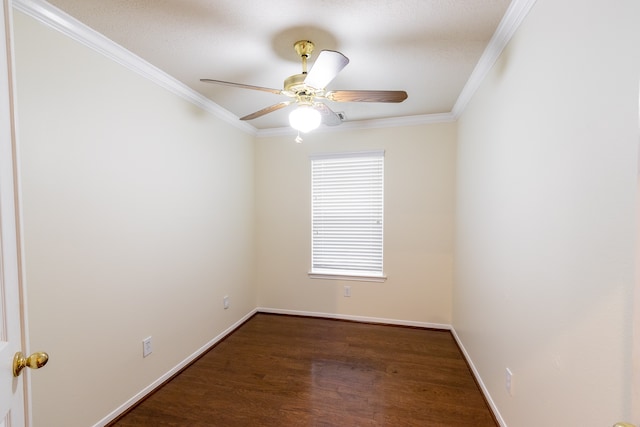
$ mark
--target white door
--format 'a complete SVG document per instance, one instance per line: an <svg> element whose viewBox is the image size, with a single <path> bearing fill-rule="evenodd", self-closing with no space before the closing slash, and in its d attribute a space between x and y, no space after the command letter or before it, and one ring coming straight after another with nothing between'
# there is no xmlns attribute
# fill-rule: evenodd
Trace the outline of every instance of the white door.
<svg viewBox="0 0 640 427"><path fill-rule="evenodd" d="M15 201L14 176L14 150L15 134L14 130L11 31L11 0L2 0L2 7L0 11L0 427L21 427L26 425L25 404L25 374L14 379L12 366L14 354L22 348L21 313L19 278L18 237L16 221L17 213Z"/></svg>
<svg viewBox="0 0 640 427"><path fill-rule="evenodd" d="M632 362L632 376L631 380L632 390L631 402L632 418L636 423L640 423L640 78L639 76L638 95L638 143L637 176L636 209L636 261L635 265L636 271L636 281L634 291L632 321L633 325L632 329L633 333L631 358Z"/></svg>

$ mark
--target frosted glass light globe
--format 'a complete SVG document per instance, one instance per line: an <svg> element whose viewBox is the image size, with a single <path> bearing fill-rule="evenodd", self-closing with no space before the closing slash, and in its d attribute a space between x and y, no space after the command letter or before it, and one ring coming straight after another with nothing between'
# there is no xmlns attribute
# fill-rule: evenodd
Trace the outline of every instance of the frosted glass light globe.
<svg viewBox="0 0 640 427"><path fill-rule="evenodd" d="M289 120L291 127L301 132L306 133L319 127L321 120L321 113L309 105L301 105L289 114Z"/></svg>

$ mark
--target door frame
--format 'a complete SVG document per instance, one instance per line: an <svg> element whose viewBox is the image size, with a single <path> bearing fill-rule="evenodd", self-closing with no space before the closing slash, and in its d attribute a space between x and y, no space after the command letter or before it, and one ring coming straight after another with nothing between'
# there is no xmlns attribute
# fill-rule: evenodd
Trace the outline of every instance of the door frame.
<svg viewBox="0 0 640 427"><path fill-rule="evenodd" d="M635 259L635 280L631 311L632 326L631 363L632 367L631 380L631 415L634 422L639 424L640 420L640 75L638 81L638 99L637 160L636 193L636 210L635 214L636 226Z"/></svg>
<svg viewBox="0 0 640 427"><path fill-rule="evenodd" d="M11 284L4 282L6 286L17 286L9 292L17 295L17 307L14 297L7 307L11 320L18 316L19 328L19 338L9 342L19 341L15 346L23 351L28 350L26 306L26 294L24 286L22 263L21 225L17 152L17 123L16 114L14 52L13 47L13 0L2 0L2 14L0 21L2 52L0 56L0 83L2 87L0 113L1 133L0 150L2 154L0 161L0 171L2 195L0 199L0 211L3 215L1 242L5 252L0 255L0 265L7 276L11 276ZM16 418L11 421L31 427L30 378L28 372L14 379L16 407L11 409Z"/></svg>

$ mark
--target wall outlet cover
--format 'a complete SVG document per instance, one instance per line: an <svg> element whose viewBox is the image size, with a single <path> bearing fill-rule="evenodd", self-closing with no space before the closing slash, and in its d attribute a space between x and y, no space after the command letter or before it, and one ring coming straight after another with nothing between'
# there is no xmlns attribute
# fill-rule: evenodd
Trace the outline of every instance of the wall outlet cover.
<svg viewBox="0 0 640 427"><path fill-rule="evenodd" d="M514 392L513 375L512 371L508 368L507 367L505 374L505 386L506 390L510 396L513 396Z"/></svg>
<svg viewBox="0 0 640 427"><path fill-rule="evenodd" d="M150 336L143 340L143 357L145 357L149 356L152 352L152 337Z"/></svg>

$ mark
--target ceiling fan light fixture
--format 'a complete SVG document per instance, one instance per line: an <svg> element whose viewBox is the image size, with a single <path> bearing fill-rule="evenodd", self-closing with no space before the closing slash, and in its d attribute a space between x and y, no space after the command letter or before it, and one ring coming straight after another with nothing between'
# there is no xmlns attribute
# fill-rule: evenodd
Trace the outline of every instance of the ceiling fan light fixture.
<svg viewBox="0 0 640 427"><path fill-rule="evenodd" d="M212 79L199 79L203 82L211 83L233 87L255 90L289 97L290 100L275 104L238 119L243 120L252 120L294 104L298 104L298 108L290 113L289 121L292 128L301 132L306 133L317 128L322 123L327 126L335 126L340 124L345 120L344 113L336 113L321 100L337 102L371 102L398 103L404 101L408 94L404 91L374 90L326 90L327 86L349 62L348 58L339 52L330 50L322 50L315 60L311 69L307 70L307 61L314 48L314 44L307 40L300 40L294 44L294 48L302 61L302 73L290 76L284 80L284 89L276 89Z"/></svg>
<svg viewBox="0 0 640 427"><path fill-rule="evenodd" d="M321 113L310 105L301 104L289 114L289 121L292 128L301 132L306 133L319 127L322 118Z"/></svg>

